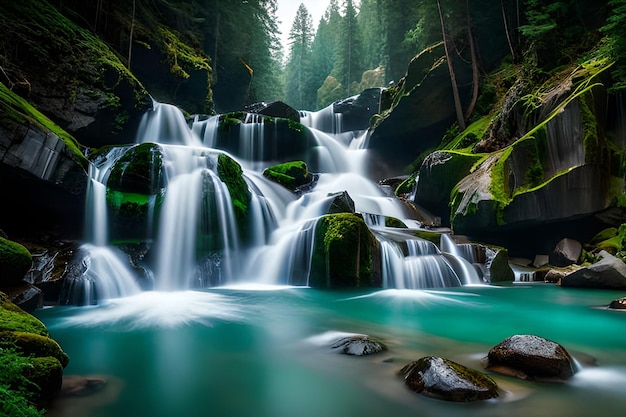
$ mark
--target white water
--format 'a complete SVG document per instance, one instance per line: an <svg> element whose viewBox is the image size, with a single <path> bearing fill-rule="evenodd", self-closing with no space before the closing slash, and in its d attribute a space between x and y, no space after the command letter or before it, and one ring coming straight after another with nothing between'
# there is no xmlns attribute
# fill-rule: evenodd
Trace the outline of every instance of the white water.
<svg viewBox="0 0 626 417"><path fill-rule="evenodd" d="M177 107L156 102L153 110L146 114L138 132L137 143L157 143L161 149L165 192L155 220L156 229L152 234L153 265L150 269L156 291L174 291L246 283L269 285L307 285L317 219L326 214L335 194L346 191L354 203L356 212L361 213L381 244L383 288L413 289L449 287L482 282L472 265L461 257L457 246L443 240L444 254L432 243L413 236L408 228L390 238L391 229L384 227L384 219L389 216L399 219L411 227L419 227L419 222L414 219L400 200L390 196L367 175L367 150L360 149L366 133L341 132L341 117L325 109L317 113L303 113L303 124L308 125L315 145L310 161L305 161L319 175L315 187L307 193L296 195L262 176L262 170L272 163L263 161L265 148L275 149L274 138L265 138L265 120L260 115L248 115L240 127L239 155L230 155L244 168L244 176L252 196L246 229L246 242L240 242L229 192L216 173L217 155L225 151L211 148L217 142L219 117L195 117L189 124ZM108 246L105 194L108 171L123 150L105 166L100 166L91 187L90 230L99 248ZM119 297L130 295L121 290L116 293Z"/></svg>

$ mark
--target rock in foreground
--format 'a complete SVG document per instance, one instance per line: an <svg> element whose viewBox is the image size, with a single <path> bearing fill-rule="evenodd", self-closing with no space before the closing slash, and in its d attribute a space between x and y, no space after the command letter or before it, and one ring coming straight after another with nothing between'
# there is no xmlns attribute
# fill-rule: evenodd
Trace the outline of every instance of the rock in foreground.
<svg viewBox="0 0 626 417"><path fill-rule="evenodd" d="M431 356L419 359L404 366L398 373L404 377L406 385L414 391L432 397L448 401L465 402L495 398L499 396L497 384L487 375L444 358Z"/></svg>
<svg viewBox="0 0 626 417"><path fill-rule="evenodd" d="M547 380L565 380L573 376L576 371L573 359L564 347L552 341L533 335L515 335L506 339L491 349L488 354L486 369L522 379Z"/></svg>

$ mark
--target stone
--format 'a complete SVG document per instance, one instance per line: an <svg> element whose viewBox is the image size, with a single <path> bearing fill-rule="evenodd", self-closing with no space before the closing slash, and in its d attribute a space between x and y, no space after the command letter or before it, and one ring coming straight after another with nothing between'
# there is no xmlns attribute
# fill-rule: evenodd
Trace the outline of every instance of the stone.
<svg viewBox="0 0 626 417"><path fill-rule="evenodd" d="M537 254L534 259L532 263L532 264L535 268L539 268L549 264L549 255Z"/></svg>
<svg viewBox="0 0 626 417"><path fill-rule="evenodd" d="M440 357L431 356L422 358L406 365L398 372L404 377L405 383L411 390L432 397L447 401L464 402L492 399L499 396L497 383L490 377L478 371Z"/></svg>
<svg viewBox="0 0 626 417"><path fill-rule="evenodd" d="M535 335L515 335L506 339L489 350L485 369L522 379L539 380L566 380L573 376L576 371L574 360L566 349L559 344Z"/></svg>
<svg viewBox="0 0 626 417"><path fill-rule="evenodd" d="M602 259L596 263L580 269L565 276L561 279L561 287L589 288L606 289L626 289L626 264L620 259L612 255L605 251L600 251L599 255Z"/></svg>
<svg viewBox="0 0 626 417"><path fill-rule="evenodd" d="M333 343L331 348L339 353L357 356L364 356L381 352L386 350L386 346L380 341L366 335L355 335L351 336L343 337Z"/></svg>
<svg viewBox="0 0 626 417"><path fill-rule="evenodd" d="M609 308L610 309L626 310L626 297L625 297L618 299L614 300L610 303Z"/></svg>
<svg viewBox="0 0 626 417"><path fill-rule="evenodd" d="M564 238L556 246L553 251L549 256L549 263L554 266L562 267L577 263L581 256L582 252L582 244L574 239Z"/></svg>

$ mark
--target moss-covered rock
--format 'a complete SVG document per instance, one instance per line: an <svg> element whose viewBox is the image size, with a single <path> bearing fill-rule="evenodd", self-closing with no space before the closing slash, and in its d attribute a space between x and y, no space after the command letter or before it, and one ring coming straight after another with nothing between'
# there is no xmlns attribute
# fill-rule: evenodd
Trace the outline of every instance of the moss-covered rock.
<svg viewBox="0 0 626 417"><path fill-rule="evenodd" d="M434 213L440 215L447 225L450 217L450 196L453 189L460 180L468 175L473 167L480 159L481 155L451 151L436 151L426 157L419 170L418 181L414 201L421 206Z"/></svg>
<svg viewBox="0 0 626 417"><path fill-rule="evenodd" d="M0 287L10 287L23 283L23 279L30 268L32 263L32 257L29 251L24 246L19 243L0 237Z"/></svg>
<svg viewBox="0 0 626 417"><path fill-rule="evenodd" d="M0 58L0 62L15 91L19 91L43 113L56 121L64 130L68 131L82 143L89 146L97 146L127 140L128 136L134 134L141 112L152 104L147 92L110 47L91 32L69 19L50 3L42 0L27 0L22 2L4 2L0 7L0 13L3 17L0 28L5 35L0 41L0 47L4 50L16 51L9 60Z"/></svg>
<svg viewBox="0 0 626 417"><path fill-rule="evenodd" d="M56 341L52 339L45 325L39 320L12 303L4 293L0 293L0 351L11 359L11 363L0 362L0 377L8 382L7 375L2 374L12 368L23 373L21 377L11 376L19 386L11 388L19 395L31 398L39 407L43 407L58 394L62 384L63 368L69 363L69 358ZM26 361L29 365L18 365Z"/></svg>
<svg viewBox="0 0 626 417"><path fill-rule="evenodd" d="M381 286L380 267L376 261L375 253L379 250L377 246L377 241L359 214L339 213L326 215L320 218L316 225L315 238L309 282L310 287L321 288L343 288L376 287Z"/></svg>
<svg viewBox="0 0 626 417"><path fill-rule="evenodd" d="M245 226L251 197L250 191L246 182L243 176L243 171L240 165L232 158L226 154L220 153L218 157L217 171L220 178L226 185L229 191L234 209L236 218L241 230Z"/></svg>
<svg viewBox="0 0 626 417"><path fill-rule="evenodd" d="M143 143L132 147L125 152L123 156L118 159L111 170L107 183L108 189L121 192L154 195L158 193L163 188L162 159L163 161L162 149L158 144L152 143Z"/></svg>
<svg viewBox="0 0 626 417"><path fill-rule="evenodd" d="M308 171L307 164L303 161L293 161L279 164L266 168L263 172L263 176L283 186L293 192L297 191L298 188L309 185L314 179L314 175Z"/></svg>

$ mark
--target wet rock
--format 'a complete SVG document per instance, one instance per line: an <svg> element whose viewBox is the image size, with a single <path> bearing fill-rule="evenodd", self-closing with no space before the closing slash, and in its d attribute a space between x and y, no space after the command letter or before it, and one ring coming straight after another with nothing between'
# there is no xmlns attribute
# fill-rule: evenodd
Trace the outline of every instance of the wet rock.
<svg viewBox="0 0 626 417"><path fill-rule="evenodd" d="M626 297L618 299L612 301L609 306L610 309L613 309L626 310Z"/></svg>
<svg viewBox="0 0 626 417"><path fill-rule="evenodd" d="M387 349L384 343L376 339L366 335L353 335L351 336L344 337L334 342L331 347L333 349L340 353L349 355L362 356L379 353Z"/></svg>
<svg viewBox="0 0 626 417"><path fill-rule="evenodd" d="M355 203L349 195L347 191L338 192L328 195L334 198L333 199L330 204L328 212L331 214L340 213L355 213Z"/></svg>
<svg viewBox="0 0 626 417"><path fill-rule="evenodd" d="M106 384L106 380L102 377L96 376L69 375L63 377L62 382L61 390L59 394L61 396L82 396L89 395L103 388Z"/></svg>
<svg viewBox="0 0 626 417"><path fill-rule="evenodd" d="M549 256L549 263L554 266L563 267L577 263L582 253L582 244L574 239L564 238L557 245Z"/></svg>
<svg viewBox="0 0 626 417"><path fill-rule="evenodd" d="M253 104L244 108L247 112L260 114L272 117L276 117L288 119L298 122L300 122L300 116L298 111L285 103L280 101L276 101L268 103L262 102Z"/></svg>
<svg viewBox="0 0 626 417"><path fill-rule="evenodd" d="M617 258L605 251L601 251L599 255L602 259L598 262L567 275L561 279L561 286L565 287L588 288L611 289L626 289L626 265L621 259Z"/></svg>
<svg viewBox="0 0 626 417"><path fill-rule="evenodd" d="M576 371L573 359L567 350L555 342L533 335L515 335L506 339L491 349L488 354L487 359L486 369L522 379L543 380L565 380L573 376Z"/></svg>
<svg viewBox="0 0 626 417"><path fill-rule="evenodd" d="M495 398L499 396L498 387L494 380L481 372L440 357L431 356L419 359L404 366L399 373L405 380L405 384L414 391L432 397L448 401L465 402Z"/></svg>

